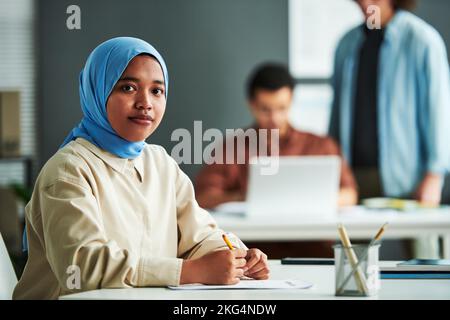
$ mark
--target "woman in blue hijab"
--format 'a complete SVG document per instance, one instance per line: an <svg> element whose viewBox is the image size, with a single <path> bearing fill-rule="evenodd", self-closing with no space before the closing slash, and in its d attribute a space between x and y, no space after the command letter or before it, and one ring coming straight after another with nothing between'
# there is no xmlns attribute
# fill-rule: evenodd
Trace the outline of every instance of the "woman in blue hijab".
<svg viewBox="0 0 450 320"><path fill-rule="evenodd" d="M61 147L78 137L82 137L101 148L122 158L135 158L140 155L145 145L145 141L129 142L116 133L109 122L107 117L106 104L109 96L114 86L131 60L135 57L142 54L148 54L155 58L159 64L162 70L165 89L164 96L167 100L168 84L169 86L167 68L163 59L153 46L142 40L129 37L121 37L109 40L97 47L90 55L87 61L84 69L80 72L79 83L80 100L84 117L78 126L74 128L64 141Z"/></svg>
<svg viewBox="0 0 450 320"><path fill-rule="evenodd" d="M36 182L32 197L26 208L26 227L29 255L25 270L13 293L15 299L54 299L66 294L92 289L171 285L190 283L223 284L237 283L243 275L257 279L267 279L269 272L266 255L257 249L248 249L237 239L231 239L236 250L229 250L222 238L223 233L208 212L198 207L191 182L162 147L145 143L145 139L151 135L161 122L166 106L168 87L168 73L164 60L153 46L142 40L128 37L120 37L103 42L91 53L80 75L80 100L84 116L79 125L72 130L58 151L43 167Z"/></svg>

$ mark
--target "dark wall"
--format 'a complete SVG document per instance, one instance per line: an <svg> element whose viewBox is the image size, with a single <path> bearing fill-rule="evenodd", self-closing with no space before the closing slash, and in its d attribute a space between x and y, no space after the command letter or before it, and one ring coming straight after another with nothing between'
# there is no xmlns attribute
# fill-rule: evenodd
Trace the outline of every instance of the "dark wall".
<svg viewBox="0 0 450 320"><path fill-rule="evenodd" d="M141 38L153 44L161 53L165 59L169 69L170 83L167 111L161 125L148 142L164 145L170 154L171 148L170 135L175 128L186 128L191 131L195 120L203 120L203 128L215 127L222 130L248 125L251 119L245 103L244 86L247 75L256 64L268 60L288 62L288 47L287 0L171 0L167 1L141 0L126 1L86 0L67 1L55 0L39 0L38 7L39 89L41 93L39 102L40 154L41 165L53 155L69 131L82 118L78 94L78 76L90 51L101 42L112 37L128 35ZM70 31L66 27L66 9L71 3L81 7L81 30ZM182 167L191 177L198 168L191 165Z"/></svg>
<svg viewBox="0 0 450 320"><path fill-rule="evenodd" d="M418 5L415 11L416 14L436 28L443 38L446 44L448 54L450 51L450 1L446 0L419 0ZM449 63L450 61L450 55L449 57Z"/></svg>

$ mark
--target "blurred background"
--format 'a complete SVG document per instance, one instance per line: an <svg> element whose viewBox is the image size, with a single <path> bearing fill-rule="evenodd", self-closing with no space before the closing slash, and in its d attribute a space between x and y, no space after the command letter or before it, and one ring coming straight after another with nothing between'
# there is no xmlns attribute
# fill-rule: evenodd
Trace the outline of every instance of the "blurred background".
<svg viewBox="0 0 450 320"><path fill-rule="evenodd" d="M167 1L153 0L116 1L112 0L0 0L0 138L2 142L0 153L0 230L19 269L24 260L21 253L21 237L23 225L23 206L29 197L35 179L42 165L55 153L67 134L81 119L78 91L78 75L92 49L105 40L118 36L132 36L142 38L155 46L166 60L171 78L166 116L160 127L148 142L163 145L169 152L175 143L169 140L174 129L183 128L193 131L193 121L203 120L203 129L212 128L222 129L244 127L252 122L245 100L245 83L250 72L260 63L269 61L287 63L297 82L291 120L294 126L321 134L326 134L332 92L329 82L335 45L344 32L362 21L362 17L354 2L349 0L171 0ZM450 52L450 31L449 24L450 0L421 0L414 13L439 30ZM68 30L66 23L70 15L66 10L71 5L78 5L81 15L81 29ZM193 179L198 171L199 165L182 165L182 169Z"/></svg>

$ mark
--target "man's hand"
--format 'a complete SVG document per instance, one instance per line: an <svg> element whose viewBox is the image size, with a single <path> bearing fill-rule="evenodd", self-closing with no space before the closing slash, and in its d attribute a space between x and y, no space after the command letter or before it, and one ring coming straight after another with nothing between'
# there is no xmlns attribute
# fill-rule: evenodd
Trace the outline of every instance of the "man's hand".
<svg viewBox="0 0 450 320"><path fill-rule="evenodd" d="M351 206L356 205L358 201L358 195L356 190L352 188L341 188L339 192L338 202L338 206L340 207Z"/></svg>
<svg viewBox="0 0 450 320"><path fill-rule="evenodd" d="M262 252L261 250L257 249L249 249L245 258L247 262L246 265L247 269L244 273L245 276L255 279L260 280L264 280L269 278L269 274L270 272L267 259L267 255Z"/></svg>
<svg viewBox="0 0 450 320"><path fill-rule="evenodd" d="M425 205L436 206L440 204L442 188L443 177L439 174L427 173L417 189L416 194L416 199Z"/></svg>

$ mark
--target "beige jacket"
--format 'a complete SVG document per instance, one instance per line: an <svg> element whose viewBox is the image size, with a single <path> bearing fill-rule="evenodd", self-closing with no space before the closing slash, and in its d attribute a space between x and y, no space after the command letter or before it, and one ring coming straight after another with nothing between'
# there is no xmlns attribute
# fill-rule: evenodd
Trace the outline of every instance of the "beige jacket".
<svg viewBox="0 0 450 320"><path fill-rule="evenodd" d="M92 289L174 285L179 284L183 258L196 258L216 249L225 247L221 237L222 233L209 213L198 206L191 182L161 146L147 145L140 156L133 160L119 158L99 148L82 138L78 138L57 152L44 166L37 180L32 198L26 207L26 221L29 246L29 257L23 274L14 291L13 299L55 299L60 295Z"/></svg>

